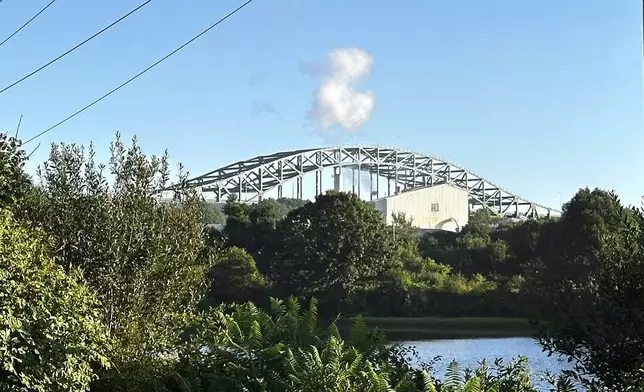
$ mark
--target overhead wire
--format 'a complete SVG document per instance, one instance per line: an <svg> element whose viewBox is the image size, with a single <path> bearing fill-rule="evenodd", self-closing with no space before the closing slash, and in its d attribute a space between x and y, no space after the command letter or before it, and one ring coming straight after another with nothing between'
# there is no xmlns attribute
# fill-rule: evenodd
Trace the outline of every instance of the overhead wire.
<svg viewBox="0 0 644 392"><path fill-rule="evenodd" d="M7 42L33 21L41 14L52 5L54 4L56 0L51 0L48 4L32 17L19 28L6 38L2 41L0 42L0 46L1 46Z"/></svg>
<svg viewBox="0 0 644 392"><path fill-rule="evenodd" d="M141 4L105 27L75 46L50 61L0 90L0 94L3 93L13 87L38 73L84 45L100 35L138 11L151 2L153 0L147 0Z"/></svg>
<svg viewBox="0 0 644 392"><path fill-rule="evenodd" d="M149 71L193 42L238 12L252 2L254 0L247 0L247 1L196 35L151 65L99 98L69 116L43 131L24 142L23 145L24 145L34 140L56 128L80 114L127 85L136 79Z"/></svg>

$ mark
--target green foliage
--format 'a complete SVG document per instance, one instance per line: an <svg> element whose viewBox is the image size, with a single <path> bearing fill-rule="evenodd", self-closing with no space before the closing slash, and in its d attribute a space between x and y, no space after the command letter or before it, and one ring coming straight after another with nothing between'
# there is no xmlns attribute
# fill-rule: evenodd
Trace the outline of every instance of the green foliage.
<svg viewBox="0 0 644 392"><path fill-rule="evenodd" d="M506 365L498 359L491 370L483 361L475 370L461 370L455 362L450 364L442 382L429 377L430 367L425 363L415 370L409 366L407 357L412 358L409 351L401 350L401 346L387 346L381 333L369 330L359 316L344 341L334 323L322 328L318 323L316 301L312 300L307 311L302 311L298 302L292 298L286 301L272 300L271 312L267 313L251 304L245 304L212 309L193 320L193 333L180 350L181 362L178 368L154 384L154 390L167 392L182 391L283 391L287 392L314 391L346 391L451 392L474 391L497 392L536 392L525 358L520 358ZM550 377L556 392L574 392L565 378Z"/></svg>
<svg viewBox="0 0 644 392"><path fill-rule="evenodd" d="M644 367L644 293L641 283L644 279L644 261L642 228L644 219L637 211L623 208L615 195L604 191L583 189L567 204L552 236L550 250L544 259L535 264L528 291L535 324L539 327L539 340L548 351L561 353L576 361L578 377L594 376L595 383L600 383L613 390L644 387L644 378L641 371Z"/></svg>
<svg viewBox="0 0 644 392"><path fill-rule="evenodd" d="M222 233L209 225L223 222L224 215L189 191L178 189L175 200L161 203L153 193L168 183L168 156L147 158L135 141L127 149L118 137L112 146L109 166L95 165L93 152L74 145L55 145L39 176L40 182L35 188L23 171L25 156L17 140L0 135L0 207L2 211L0 274L0 390L83 390L99 375L91 385L93 391L219 391L224 390L341 391L536 391L523 360L490 371L484 363L472 372L451 364L444 382L433 381L426 371L409 367L404 348L386 346L382 333L369 330L359 316L344 341L335 323L321 329L315 300L304 312L296 299L266 301L268 289L286 295L321 297L322 317L339 312L376 315L508 315L533 310L541 344L549 351L566 354L579 364L575 372L552 381L556 391L573 391L571 379L594 375L595 381L584 380L588 387L607 386L613 390L644 387L644 334L643 216L621 206L614 194L583 189L565 207L562 219L503 223L485 210L476 211L460 233L430 233L420 240L411 220L398 213L391 227L386 227L377 211L354 195L330 192L310 203L288 199L264 200L250 206L230 198L224 209L226 223ZM197 314L196 307L206 294L211 305L252 299L256 304L220 305ZM31 229L18 224L6 210L29 223ZM117 370L105 371L108 353ZM39 229L44 229L51 241L51 249ZM93 310L99 300L103 311Z"/></svg>
<svg viewBox="0 0 644 392"><path fill-rule="evenodd" d="M234 247L225 249L216 260L209 274L209 279L211 286L207 295L209 303L234 302L242 302L254 296L254 292L262 289L266 283L264 278L258 270L252 256L247 253L244 249Z"/></svg>
<svg viewBox="0 0 644 392"><path fill-rule="evenodd" d="M299 199L282 197L275 200L281 205L284 206L284 215L280 218L282 219L291 211L302 207L310 203L308 200L301 200Z"/></svg>
<svg viewBox="0 0 644 392"><path fill-rule="evenodd" d="M253 204L244 204L239 202L234 195L228 198L223 210L226 217L226 225L225 232L229 240L230 246L239 246L245 248L253 253L261 251L266 242L270 240L270 235L274 230L278 222L284 219L289 212L304 206L309 202L307 201L286 198L274 199L265 199ZM260 236L260 238L254 239L255 236Z"/></svg>
<svg viewBox="0 0 644 392"><path fill-rule="evenodd" d="M322 299L324 313L347 312L351 314L364 313L372 315L418 315L427 314L464 315L472 309L478 309L479 315L496 308L499 316L505 314L507 305L499 306L504 300L501 295L493 298L491 293L498 289L496 273L484 274L478 270L489 272L493 268L501 269L510 264L510 246L503 238L476 237L474 233L486 230L484 225L494 221L486 211L478 212L473 219L473 224L465 234L451 238L450 233L436 233L421 239L411 220L401 213L393 216L393 225L385 229L371 207L367 206L371 221L387 244L378 244L381 248L389 246L387 259L379 273L366 282L349 284L349 291L322 281L323 288L315 287L315 272L328 281L358 277L358 269L329 252L328 244L336 240L331 237L337 234L345 237L344 211L353 211L353 207L344 208L341 203L328 203L324 197L313 203L300 202L303 207L295 210L285 219L284 199L277 200L267 199L251 205L239 203L232 196L223 209L227 216L225 235L226 245L241 247L252 255L260 272L268 278L270 287L280 295L316 295ZM435 243L435 248L455 246L458 252L459 263L439 263L421 254L419 250L428 245L425 240L434 238L442 243ZM319 214L328 222L335 220L331 230L320 229L320 225L308 225L303 232L301 214ZM445 305L446 301L453 302L453 295L459 296L463 303L468 303L467 310L459 306ZM289 267L282 271L285 261L293 264L300 275L291 275ZM326 271L327 257L338 261L345 269L329 265ZM480 245L462 245L469 238L479 241ZM235 300L249 299L258 302L257 296L243 298L236 295ZM334 216L325 212L330 206L338 211ZM311 274L311 280L299 279L304 274ZM359 241L350 242L360 245L366 242L361 236ZM352 227L357 231L366 221ZM485 308L480 307L481 302L489 303ZM476 269L465 266L476 263ZM356 198L362 208L366 206Z"/></svg>
<svg viewBox="0 0 644 392"><path fill-rule="evenodd" d="M250 205L238 202L234 196L230 196L227 200L223 210L226 217L226 224L224 229L224 233L227 239L229 246L236 246L246 248L248 244L248 226L250 222L249 213L250 215Z"/></svg>
<svg viewBox="0 0 644 392"><path fill-rule="evenodd" d="M496 359L492 367L488 366L485 360L480 361L478 366L474 369L461 369L457 362L453 361L448 366L444 378L437 386L437 391L445 392L536 392L540 390L535 386L533 377L528 368L528 359L524 357L519 357L506 364L500 359ZM550 386L549 392L577 392L576 388L569 377L548 375L545 379Z"/></svg>
<svg viewBox="0 0 644 392"><path fill-rule="evenodd" d="M47 237L40 231L35 231L17 222L7 210L0 208L0 391L39 391L46 392L86 390L91 381L95 379L95 369L108 366L107 353L109 347L107 333L97 310L98 303L93 293L82 285L77 272L73 271L68 275L50 258Z"/></svg>
<svg viewBox="0 0 644 392"><path fill-rule="evenodd" d="M481 208L477 210L472 213L468 220L468 222L463 228L461 232L464 236L478 237L488 241L492 231L492 224L495 220L489 210Z"/></svg>
<svg viewBox="0 0 644 392"><path fill-rule="evenodd" d="M330 192L316 198L315 202L290 212L286 218L278 224L275 238L276 242L271 274L279 288L288 293L296 293L301 297L318 296L323 301L339 304L358 290L376 286L379 277L389 269L393 259L393 247L391 234L387 230L378 212L355 195L344 193Z"/></svg>
<svg viewBox="0 0 644 392"><path fill-rule="evenodd" d="M226 217L221 210L211 203L203 200L202 205L203 210L202 215L202 223L206 225L224 225L226 221Z"/></svg>
<svg viewBox="0 0 644 392"><path fill-rule="evenodd" d="M421 246L418 232L411 221L402 214L393 215L393 225L388 230L395 234L394 255L387 271L379 279L380 283L377 287L360 291L354 298L353 307L346 310L352 313L364 313L373 316L409 316L435 314L458 311L461 307L455 307L451 296L456 295L462 298L467 294L469 303L476 307L475 303L497 289L496 283L479 274L468 277L446 265L438 263L430 258L423 258L418 250Z"/></svg>
<svg viewBox="0 0 644 392"><path fill-rule="evenodd" d="M24 166L26 162L26 153L22 150L20 141L3 133L0 133L0 208L8 208L13 209L17 206L18 202L24 198L28 192L31 186L30 178L24 173Z"/></svg>
<svg viewBox="0 0 644 392"><path fill-rule="evenodd" d="M111 155L108 169L110 181L105 173L106 166L95 164L93 148L86 153L83 148L73 145L53 145L49 158L40 172L39 196L33 202L29 219L52 236L57 260L68 270L80 268L90 287L96 291L103 306L103 319L116 343L111 357L121 371L125 372L132 363L148 363L150 367L173 361L170 354L178 335L175 317L192 310L206 291L205 277L212 261L204 257L201 224L202 215L201 202L195 195L181 191L174 202L159 202L152 191L164 186L169 179L167 156L147 158L134 139L130 147L126 148L118 136L111 146Z"/></svg>
<svg viewBox="0 0 644 392"><path fill-rule="evenodd" d="M420 257L418 249L420 238L416 227L413 226L413 220L406 217L404 213L400 213L396 214L393 214L392 235L395 239L396 258L404 263L407 260L417 259Z"/></svg>
<svg viewBox="0 0 644 392"><path fill-rule="evenodd" d="M275 232L277 224L291 211L309 203L301 200L284 198L276 199L265 199L253 204L242 204L233 196L228 199L224 208L224 212L227 217L225 231L228 246L235 246L243 248L253 256L261 273L265 275L269 275L274 251Z"/></svg>
<svg viewBox="0 0 644 392"><path fill-rule="evenodd" d="M311 300L308 310L302 311L297 300L291 297L288 301L272 300L270 313L265 312L250 303L228 307L214 308L194 319L191 336L180 349L181 363L176 372L166 378L159 391L191 390L216 391L242 390L251 391L351 391L390 391L395 384L396 390L413 392L427 390L414 387L424 380L431 382L425 372L401 365L405 360L395 351L385 346L382 335L376 331L369 331L359 320L349 333L350 339L344 342L334 323L323 328L319 326L316 300ZM387 361L396 356L398 360Z"/></svg>

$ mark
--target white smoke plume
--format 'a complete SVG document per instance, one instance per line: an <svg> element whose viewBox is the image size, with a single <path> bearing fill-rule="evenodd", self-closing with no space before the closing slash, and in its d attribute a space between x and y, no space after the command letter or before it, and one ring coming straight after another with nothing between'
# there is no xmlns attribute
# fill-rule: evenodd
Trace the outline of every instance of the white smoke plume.
<svg viewBox="0 0 644 392"><path fill-rule="evenodd" d="M359 92L354 90L354 84L362 78L369 74L373 63L373 57L364 50L356 48L333 49L329 54L328 63L326 67L328 76L319 87L315 94L313 107L309 113L309 119L317 123L319 131L323 132L336 125L348 130L355 130L360 128L369 118L375 106L375 95L370 91Z"/></svg>

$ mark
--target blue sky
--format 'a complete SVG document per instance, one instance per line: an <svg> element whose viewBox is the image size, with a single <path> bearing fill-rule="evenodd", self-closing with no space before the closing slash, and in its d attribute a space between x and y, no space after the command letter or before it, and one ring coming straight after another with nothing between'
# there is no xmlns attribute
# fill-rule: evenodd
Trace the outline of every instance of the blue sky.
<svg viewBox="0 0 644 392"><path fill-rule="evenodd" d="M174 162L182 162L195 175L238 160L277 151L326 145L330 143L305 122L319 81L300 71L303 63L323 61L332 49L352 47L365 49L374 59L371 72L354 87L358 90L371 90L375 96L375 110L359 131L345 131L339 141L350 144L386 144L442 157L483 175L503 187L555 208L583 186L615 189L626 203L637 203L644 192L644 132L642 110L642 16L640 0L573 0L533 2L510 0L408 0L396 2L356 0L255 0L251 5L154 70L81 115L39 139L42 145L32 157L31 170L46 158L49 142L94 143L103 157L117 129L127 138L137 134L146 152L157 155L167 148ZM22 138L28 138L52 125L135 74L241 3L231 0L154 1L120 25L39 74L0 95L0 129L12 130L23 113ZM133 0L95 1L59 0L28 27L0 48L0 85L5 86L85 38L139 4ZM6 0L0 3L0 36L4 38L50 0ZM278 113L256 110L257 106L274 108Z"/></svg>

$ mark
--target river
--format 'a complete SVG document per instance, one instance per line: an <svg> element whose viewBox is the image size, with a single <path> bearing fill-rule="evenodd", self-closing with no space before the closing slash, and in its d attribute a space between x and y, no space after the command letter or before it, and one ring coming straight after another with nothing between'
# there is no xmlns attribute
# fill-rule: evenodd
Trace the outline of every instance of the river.
<svg viewBox="0 0 644 392"><path fill-rule="evenodd" d="M441 356L441 360L434 366L434 375L439 378L443 378L447 366L452 360L456 360L462 368L467 367L476 368L480 359L485 359L488 367L492 367L496 358L502 358L506 364L519 355L526 356L528 360L528 366L533 374L535 383L540 390L547 391L548 384L540 380L538 376L547 370L553 373L560 373L561 370L571 368L568 363L554 356L550 357L543 353L540 346L531 338L484 338L480 339L458 339L398 342L404 345L414 345L422 361L429 361L436 356Z"/></svg>

